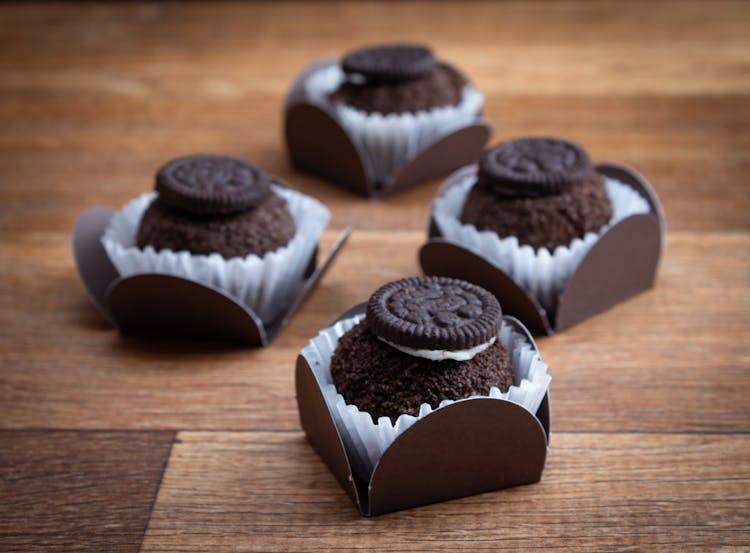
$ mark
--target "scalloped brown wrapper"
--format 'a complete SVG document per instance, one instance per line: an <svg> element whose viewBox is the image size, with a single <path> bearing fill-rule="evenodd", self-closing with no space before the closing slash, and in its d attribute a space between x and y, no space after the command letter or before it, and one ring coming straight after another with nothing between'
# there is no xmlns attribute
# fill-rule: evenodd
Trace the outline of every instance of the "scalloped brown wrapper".
<svg viewBox="0 0 750 553"><path fill-rule="evenodd" d="M642 175L625 165L614 163L596 164L598 172L618 180L637 190L649 204L651 212L627 217L604 232L575 269L558 299L556 313L548 314L536 299L499 267L476 251L457 243L444 240L432 215L428 230L429 241L420 248L419 259L424 274L448 276L473 282L493 292L503 307L503 312L518 318L535 334L550 334L564 330L637 294L653 287L664 246L665 222L662 208L654 189ZM437 195L457 183L466 173L460 170L446 180Z"/></svg>
<svg viewBox="0 0 750 553"><path fill-rule="evenodd" d="M364 516L374 516L418 506L540 481L545 464L550 426L549 398L547 394L535 415L515 403L503 399L475 398L459 401L436 410L416 422L399 436L384 453L368 482L353 474L348 455L316 378L306 358L301 353L297 360L295 378L297 399L301 423L311 444ZM510 317L504 317L504 321L528 337L529 343L536 349L533 339L520 322ZM342 314L338 321L364 312L365 305L361 304Z"/></svg>
<svg viewBox="0 0 750 553"><path fill-rule="evenodd" d="M79 275L90 299L102 315L123 333L149 332L206 337L257 346L268 346L294 313L337 256L352 230L347 228L331 249L323 262L317 266L317 249L312 253L305 276L296 296L279 319L265 325L251 309L219 289L176 276L148 273L122 278L109 259L100 239L115 211L107 208L93 208L83 213L76 223L73 235L73 251Z"/></svg>
<svg viewBox="0 0 750 553"><path fill-rule="evenodd" d="M294 167L339 184L358 194L373 198L381 198L390 194L444 175L457 168L475 161L489 139L490 125L483 117L478 116L474 124L459 129L441 138L423 150L384 182L375 182L370 157L348 134L338 122L334 113L331 109L307 101L304 86L305 79L314 72L337 63L333 60L320 60L305 67L295 80L285 101L284 122L285 138L291 162Z"/></svg>

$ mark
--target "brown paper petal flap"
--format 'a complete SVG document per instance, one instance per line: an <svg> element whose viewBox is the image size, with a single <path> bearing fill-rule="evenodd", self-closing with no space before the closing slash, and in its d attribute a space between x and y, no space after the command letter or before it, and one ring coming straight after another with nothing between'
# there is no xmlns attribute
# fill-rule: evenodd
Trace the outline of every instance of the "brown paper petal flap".
<svg viewBox="0 0 750 553"><path fill-rule="evenodd" d="M338 123L333 112L308 101L304 85L305 81L312 73L338 63L332 59L322 59L307 65L296 78L287 97L285 105L285 137L291 161L294 167L323 177L348 187L358 194L368 195L372 173L369 158L365 153L348 135Z"/></svg>
<svg viewBox="0 0 750 553"><path fill-rule="evenodd" d="M220 290L179 277L161 274L140 274L116 280L109 289L107 300L112 317L121 331L125 333L138 332L155 332L194 336L206 336L261 346L268 345L268 339L262 322L254 313Z"/></svg>
<svg viewBox="0 0 750 553"><path fill-rule="evenodd" d="M646 199L650 206L653 213L657 216L662 227L666 224L663 209L659 199L654 189L647 179L636 170L624 164L615 162L604 162L596 165L597 171L609 177L620 181L630 186L635 189Z"/></svg>
<svg viewBox="0 0 750 553"><path fill-rule="evenodd" d="M299 355L297 361L295 375L296 396L301 425L305 432L310 443L326 464L355 504L362 512L363 508L358 497L366 497L366 487L362 490L358 491L348 458L339 433L335 426L333 418L323 396L320 386L304 355Z"/></svg>
<svg viewBox="0 0 750 553"><path fill-rule="evenodd" d="M477 398L457 402L437 410L420 420L398 437L384 453L373 473L370 485L370 514L375 515L446 500L539 481L544 467L547 448L546 437L540 422L524 408L510 401L485 398Z"/></svg>
<svg viewBox="0 0 750 553"><path fill-rule="evenodd" d="M485 288L496 296L504 313L519 318L533 334L551 334L552 330L545 311L536 299L499 267L471 249L458 244L441 239L432 239L420 248L419 255L420 264L425 274L446 276L467 280Z"/></svg>
<svg viewBox="0 0 750 553"><path fill-rule="evenodd" d="M653 286L660 257L662 237L659 220L655 214L640 214L626 218L606 231L587 253L570 278L559 299L555 325L556 331L561 331L628 298Z"/></svg>
<svg viewBox="0 0 750 553"><path fill-rule="evenodd" d="M331 470L363 515L377 515L425 504L538 481L541 477L546 457L550 419L548 394L544 399L535 417L520 405L505 400L482 398L463 400L441 408L420 420L396 439L386 451L377 465L369 483L354 478L348 457L316 378L306 358L299 354L296 367L296 390L301 423L311 444ZM504 321L526 336L536 350L536 344L521 323L511 317L504 317ZM360 304L344 312L336 321L363 313L367 304Z"/></svg>
<svg viewBox="0 0 750 553"><path fill-rule="evenodd" d="M636 189L648 202L652 212L657 217L659 225L659 232L661 236L660 245L661 252L664 250L666 229L666 221L661 203L654 189L647 179L636 170L624 164L615 162L607 162L596 165L596 169L601 173L609 177L620 181Z"/></svg>
<svg viewBox="0 0 750 553"><path fill-rule="evenodd" d="M299 103L287 108L285 116L285 135L288 149L292 164L295 168L320 176L345 186L362 195L369 195L372 178L369 157L348 135L331 114L319 107L308 103Z"/></svg>
<svg viewBox="0 0 750 553"><path fill-rule="evenodd" d="M458 167L474 162L481 152L490 137L490 124L481 117L475 124L459 129L438 140L419 153L416 157L401 168L383 187L381 195L389 194L425 181L439 177Z"/></svg>
<svg viewBox="0 0 750 553"><path fill-rule="evenodd" d="M88 210L81 214L75 225L73 233L73 252L78 272L88 296L94 305L107 320L113 323L106 301L107 291L112 282L119 277L119 273L111 262L100 240L114 212L110 208L97 207Z"/></svg>

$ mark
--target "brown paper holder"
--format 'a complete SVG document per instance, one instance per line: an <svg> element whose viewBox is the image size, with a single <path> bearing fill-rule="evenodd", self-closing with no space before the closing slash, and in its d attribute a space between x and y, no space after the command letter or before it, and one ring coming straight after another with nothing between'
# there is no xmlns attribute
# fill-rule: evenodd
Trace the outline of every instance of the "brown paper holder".
<svg viewBox="0 0 750 553"><path fill-rule="evenodd" d="M650 212L627 217L608 229L591 248L573 273L559 297L556 313L547 313L537 300L498 266L471 248L443 239L435 220L431 217L428 231L429 239L419 251L420 264L425 274L449 276L473 282L484 287L494 293L503 307L503 311L518 318L535 334L551 334L568 328L653 286L664 245L665 223L662 207L653 188L643 176L626 165L615 163L605 163L595 166L600 173L625 183L637 190L649 202ZM476 165L461 168L447 179L438 195L476 171Z"/></svg>
<svg viewBox="0 0 750 553"><path fill-rule="evenodd" d="M80 278L93 304L106 319L124 333L153 332L202 336L238 342L255 346L268 346L290 318L339 253L352 229L347 228L331 249L323 262L317 266L317 249L312 254L304 279L297 295L282 315L270 323L264 324L252 310L221 290L180 277L150 273L121 277L109 259L100 239L114 213L112 209L99 207L85 211L76 222L73 234L73 252Z"/></svg>
<svg viewBox="0 0 750 553"><path fill-rule="evenodd" d="M344 186L358 194L373 198L381 198L392 193L444 175L457 168L470 163L477 159L489 137L490 131L489 123L480 115L474 124L461 128L443 137L421 151L384 182L376 182L373 175L372 164L367 152L356 143L339 123L333 110L308 101L303 82L313 72L336 64L336 60L324 59L312 63L303 69L294 82L285 102L284 115L284 133L291 163L294 167Z"/></svg>
<svg viewBox="0 0 750 553"><path fill-rule="evenodd" d="M375 468L369 482L354 474L342 440L324 398L319 384L306 358L301 353L297 360L295 380L298 405L301 423L311 444L327 465L363 515L372 516L461 497L539 481L544 467L549 438L550 422L549 398L547 393L535 416L515 403L502 399L476 398L459 401L436 410L417 422L397 438L385 452ZM504 317L504 322L524 334L536 350L536 345L525 327L513 317ZM339 319L348 318L364 311L364 303L345 312Z"/></svg>

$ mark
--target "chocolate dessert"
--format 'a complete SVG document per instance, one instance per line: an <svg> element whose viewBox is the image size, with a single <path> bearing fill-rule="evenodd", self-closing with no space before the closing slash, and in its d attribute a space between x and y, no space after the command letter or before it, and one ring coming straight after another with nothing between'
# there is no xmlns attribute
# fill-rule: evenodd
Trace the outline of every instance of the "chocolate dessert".
<svg viewBox="0 0 750 553"><path fill-rule="evenodd" d="M477 229L494 231L501 237L517 237L520 244L552 250L559 245L568 245L576 238L582 238L587 232L597 232L612 219L612 207L604 186L604 179L594 168L587 153L580 145L566 140L551 138L523 138L503 143L485 152L481 158L477 180L466 199L461 216L461 222L474 225Z"/></svg>
<svg viewBox="0 0 750 553"><path fill-rule="evenodd" d="M480 287L460 280L443 277L418 277L396 281L381 288L370 298L365 319L341 337L331 361L331 375L337 390L347 402L370 414L375 422L380 417L390 417L393 422L402 414L418 415L420 405L426 403L436 409L444 399L455 400L488 393L493 385L505 392L514 383L514 377L511 361L505 348L497 338L502 320L501 309L494 296Z"/></svg>
<svg viewBox="0 0 750 553"><path fill-rule="evenodd" d="M353 51L343 58L341 65L348 78L340 87L329 94L329 98L333 103L344 104L369 113L414 113L438 107L459 105L462 91L467 81L457 70L445 63L438 62L429 47L412 45L391 45L364 48Z"/></svg>
<svg viewBox="0 0 750 553"><path fill-rule="evenodd" d="M220 156L195 155L174 159L159 170L156 181L157 198L153 201L144 214L137 233L137 245L142 248L150 246L157 250L188 251L193 254L219 253L223 258L242 257L252 254L260 256L284 246L292 239L296 231L295 223L284 200L271 189L271 177L259 167L230 157Z"/></svg>

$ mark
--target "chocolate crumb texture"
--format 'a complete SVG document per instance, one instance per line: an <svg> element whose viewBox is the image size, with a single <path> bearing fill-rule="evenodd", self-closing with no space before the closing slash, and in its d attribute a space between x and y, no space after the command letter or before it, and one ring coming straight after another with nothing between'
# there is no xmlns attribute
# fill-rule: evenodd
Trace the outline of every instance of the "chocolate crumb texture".
<svg viewBox="0 0 750 553"><path fill-rule="evenodd" d="M514 383L514 374L508 352L499 340L467 361L433 361L407 354L389 346L376 336L365 319L341 337L331 362L331 373L334 385L345 401L370 414L376 424L378 417L389 417L393 424L401 414L418 415L419 408L424 402L436 409L444 399L458 400L475 395L487 395L493 385L505 393Z"/></svg>

